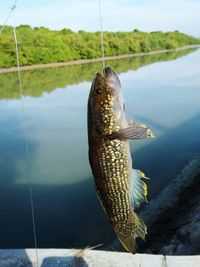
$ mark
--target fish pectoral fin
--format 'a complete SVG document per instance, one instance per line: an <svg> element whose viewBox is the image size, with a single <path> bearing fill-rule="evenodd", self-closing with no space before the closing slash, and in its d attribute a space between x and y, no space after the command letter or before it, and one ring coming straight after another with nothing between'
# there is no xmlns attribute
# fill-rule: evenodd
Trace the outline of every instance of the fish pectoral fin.
<svg viewBox="0 0 200 267"><path fill-rule="evenodd" d="M142 202L147 202L147 186L145 182L141 179L150 179L146 177L144 173L139 170L133 169L132 168L131 186L131 196L132 204L134 209L138 207L139 207Z"/></svg>
<svg viewBox="0 0 200 267"><path fill-rule="evenodd" d="M126 140L130 139L137 140L145 138L151 138L155 137L155 136L151 130L144 124L132 123L131 125L126 128L120 130L112 133L106 136L106 138L112 140L117 139L122 140Z"/></svg>

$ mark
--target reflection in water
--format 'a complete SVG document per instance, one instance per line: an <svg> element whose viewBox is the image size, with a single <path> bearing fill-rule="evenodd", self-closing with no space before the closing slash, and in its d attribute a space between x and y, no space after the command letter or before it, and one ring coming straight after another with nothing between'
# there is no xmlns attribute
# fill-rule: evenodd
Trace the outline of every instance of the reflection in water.
<svg viewBox="0 0 200 267"><path fill-rule="evenodd" d="M33 247L33 240L28 181L30 176L32 181L36 220L36 228L39 247L73 247L94 246L100 243L108 244L114 235L108 221L99 205L95 192L87 155L87 131L86 127L87 113L87 99L89 90L94 73L101 69L101 63L95 63L51 69L46 69L23 72L22 76L24 95L25 113L22 112L22 104L20 100L16 73L4 74L0 76L0 174L0 211L1 215L0 232L0 247ZM200 54L199 50L190 54L191 50L132 58L108 62L120 75L126 103L126 108L129 118L133 117L146 123L155 131L157 138L154 142L145 141L131 142L134 166L145 171L148 176L153 177L150 181L150 199L155 196L195 153L200 151L199 131L200 119L200 108L199 104L200 94L200 80L199 70ZM26 131L28 138L30 157L26 157L24 140ZM149 64L157 62L144 68L138 68Z"/></svg>
<svg viewBox="0 0 200 267"><path fill-rule="evenodd" d="M41 96L45 92L50 92L58 88L65 88L70 85L77 84L86 81L91 81L95 73L102 70L102 65L101 61L96 63L91 63L87 64L75 65L65 67L55 68L40 69L31 71L25 71L21 73L23 84L23 91L24 95L33 96ZM117 73L125 72L129 70L137 70L139 67L151 64L155 62L173 60L186 55L197 49L195 48L193 49L188 49L180 51L175 51L166 53L162 53L153 55L142 56L117 60L107 61L107 65L111 65ZM5 99L19 98L18 82L18 78L16 73L8 73L6 74L1 74L0 79L0 98Z"/></svg>
<svg viewBox="0 0 200 267"><path fill-rule="evenodd" d="M1 112L0 123L1 127L0 130L0 146L1 150L0 157L0 182L1 186L6 185L11 185L16 182L18 176L26 176L27 170L27 164L25 164L24 160L26 157L25 142L24 129L20 126L21 122L21 118L20 114L11 114L13 115L7 114ZM31 162L36 148L36 143L30 140L29 145L32 152L30 160Z"/></svg>
<svg viewBox="0 0 200 267"><path fill-rule="evenodd" d="M38 246L41 248L51 247L49 248L56 248L60 247L67 248L93 246L102 243L108 244L114 238L114 234L96 198L93 183L89 179L75 185L39 186L35 185L32 188L34 193L33 197L35 205L36 224L36 228L38 240ZM22 185L14 186L2 187L1 200L1 231L0 248L13 248L34 247L30 206L28 186Z"/></svg>

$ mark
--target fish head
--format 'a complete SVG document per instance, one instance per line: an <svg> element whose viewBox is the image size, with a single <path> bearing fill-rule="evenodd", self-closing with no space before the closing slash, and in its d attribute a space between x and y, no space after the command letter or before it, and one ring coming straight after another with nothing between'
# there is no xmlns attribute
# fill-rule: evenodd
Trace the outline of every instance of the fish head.
<svg viewBox="0 0 200 267"><path fill-rule="evenodd" d="M106 67L102 73L97 73L93 81L89 97L88 105L88 109L89 115L92 119L93 123L95 124L95 128L99 134L109 134L114 131L119 130L121 121L124 116L124 102L121 91L121 86L120 81L117 75L111 67Z"/></svg>

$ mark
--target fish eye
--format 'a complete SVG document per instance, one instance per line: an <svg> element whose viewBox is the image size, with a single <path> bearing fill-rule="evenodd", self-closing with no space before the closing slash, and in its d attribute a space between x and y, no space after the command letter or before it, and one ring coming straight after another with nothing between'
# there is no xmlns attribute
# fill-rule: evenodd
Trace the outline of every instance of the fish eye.
<svg viewBox="0 0 200 267"><path fill-rule="evenodd" d="M101 93L101 91L98 87L95 91L96 94L100 95Z"/></svg>

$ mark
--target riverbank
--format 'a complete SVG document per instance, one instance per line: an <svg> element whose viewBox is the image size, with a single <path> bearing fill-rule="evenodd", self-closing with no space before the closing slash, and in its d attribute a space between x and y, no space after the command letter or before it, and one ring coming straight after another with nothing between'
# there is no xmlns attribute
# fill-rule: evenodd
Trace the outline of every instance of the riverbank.
<svg viewBox="0 0 200 267"><path fill-rule="evenodd" d="M178 176L170 182L170 184L160 193L156 199L151 202L141 214L148 226L149 232L147 239L140 251L143 253L148 253L170 255L200 255L200 245L199 241L200 235L200 164L200 156L198 155L186 165Z"/></svg>
<svg viewBox="0 0 200 267"><path fill-rule="evenodd" d="M39 64L27 66L21 66L20 69L22 71L38 69L47 68L61 67L74 65L85 64L94 62L98 62L102 61L102 58L95 58L91 59L87 59L77 60L66 62L62 62L43 64ZM127 58L142 56L154 55L155 54L164 53L174 51L179 51L187 49L198 48L200 47L200 45L188 45L190 46L185 46L173 49L167 49L154 51L150 52L146 52L130 54L114 56L111 56L105 57L105 61L112 60ZM0 68L0 74L6 73L15 72L18 70L17 67L12 67L10 68Z"/></svg>

